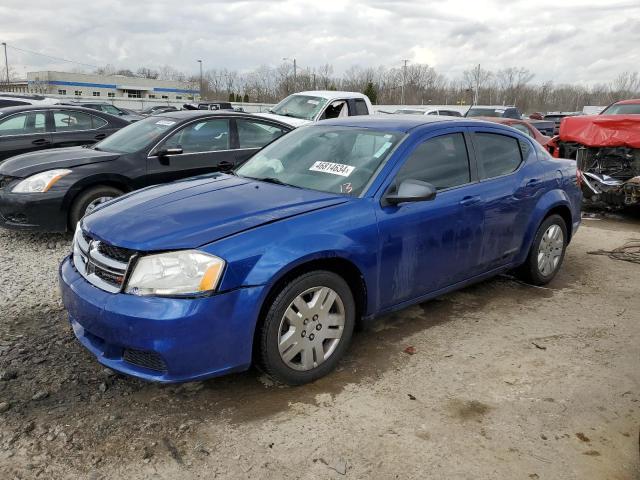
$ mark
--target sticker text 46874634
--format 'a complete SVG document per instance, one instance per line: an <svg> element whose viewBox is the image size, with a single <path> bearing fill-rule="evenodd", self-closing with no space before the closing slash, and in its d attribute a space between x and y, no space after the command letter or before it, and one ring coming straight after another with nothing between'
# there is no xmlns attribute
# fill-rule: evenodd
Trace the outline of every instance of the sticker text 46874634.
<svg viewBox="0 0 640 480"><path fill-rule="evenodd" d="M317 161L309 169L310 171L314 171L328 173L341 176L346 177L350 176L355 169L355 167L347 165L329 162Z"/></svg>

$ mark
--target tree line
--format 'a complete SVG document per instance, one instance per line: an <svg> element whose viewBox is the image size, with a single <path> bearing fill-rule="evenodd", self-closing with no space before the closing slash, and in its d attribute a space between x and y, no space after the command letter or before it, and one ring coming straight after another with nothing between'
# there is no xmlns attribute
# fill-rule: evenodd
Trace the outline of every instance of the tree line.
<svg viewBox="0 0 640 480"><path fill-rule="evenodd" d="M617 100L640 97L640 72L623 72L609 82L590 85L572 84L557 84L552 81L536 82L534 73L524 67L508 67L494 71L475 66L465 70L459 78L451 78L427 64L414 64L403 67L366 67L354 66L337 76L329 63L315 68L298 67L295 72L292 63L283 63L278 66L261 66L252 71L244 72L222 68L207 69L202 76L202 98L211 99L266 103L274 103L292 93L307 90L339 90L365 92L374 104L381 105L455 105L471 105L477 97L477 104L515 105L525 112L542 111L576 111L587 105L606 105ZM200 89L200 76L187 74L169 66L154 68L141 67L134 72L130 70L117 70L110 66L95 70L99 74L116 74L164 80L173 80L187 83L194 89Z"/></svg>

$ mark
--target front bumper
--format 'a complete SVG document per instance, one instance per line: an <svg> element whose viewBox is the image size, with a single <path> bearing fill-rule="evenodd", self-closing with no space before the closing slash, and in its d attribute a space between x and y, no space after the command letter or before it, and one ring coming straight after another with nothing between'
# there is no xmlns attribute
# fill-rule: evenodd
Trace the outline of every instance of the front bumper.
<svg viewBox="0 0 640 480"><path fill-rule="evenodd" d="M63 208L65 192L53 191L42 193L11 193L8 188L0 189L0 226L5 228L19 230L35 230L51 232L61 232L67 230L67 216Z"/></svg>
<svg viewBox="0 0 640 480"><path fill-rule="evenodd" d="M145 297L123 294L111 294L90 284L74 268L71 260L68 256L60 266L60 284L63 302L69 314L69 320L79 341L96 356L99 362L117 371L147 380L166 383L198 380L247 369L251 363L253 336L263 290L262 286L243 288L207 297L188 299Z"/></svg>

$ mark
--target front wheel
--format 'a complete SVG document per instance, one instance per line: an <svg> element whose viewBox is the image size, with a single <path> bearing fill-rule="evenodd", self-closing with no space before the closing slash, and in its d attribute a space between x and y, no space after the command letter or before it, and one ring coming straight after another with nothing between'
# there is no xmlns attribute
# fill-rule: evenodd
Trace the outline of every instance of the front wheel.
<svg viewBox="0 0 640 480"><path fill-rule="evenodd" d="M78 223L84 216L89 214L99 205L122 195L122 191L116 188L108 186L97 186L88 189L80 194L74 201L69 214L69 225L72 232Z"/></svg>
<svg viewBox="0 0 640 480"><path fill-rule="evenodd" d="M518 274L525 281L534 285L544 285L551 281L557 273L563 261L568 240L567 227L564 220L558 215L551 215L542 222L536 234L526 261L518 270Z"/></svg>
<svg viewBox="0 0 640 480"><path fill-rule="evenodd" d="M301 275L282 288L268 310L259 334L259 363L264 371L280 382L291 385L299 385L313 381L327 374L333 370L349 345L355 322L355 304L351 290L345 281L335 273L324 271L315 271Z"/></svg>

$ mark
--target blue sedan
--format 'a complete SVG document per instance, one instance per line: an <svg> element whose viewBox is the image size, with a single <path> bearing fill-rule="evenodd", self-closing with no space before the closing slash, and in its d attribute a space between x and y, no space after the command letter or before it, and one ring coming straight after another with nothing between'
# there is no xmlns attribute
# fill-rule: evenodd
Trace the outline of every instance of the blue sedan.
<svg viewBox="0 0 640 480"><path fill-rule="evenodd" d="M264 148L233 174L215 173L138 191L105 204L83 219L75 234L72 254L61 263L60 274L63 300L77 338L106 366L124 373L159 382L189 381L244 370L254 363L277 380L291 385L307 383L331 372L348 348L355 325L512 269L535 286L549 282L561 267L566 247L579 226L581 194L577 186L575 162L552 158L535 142L513 128L493 123L443 117L365 117L329 120L295 130Z"/></svg>

